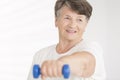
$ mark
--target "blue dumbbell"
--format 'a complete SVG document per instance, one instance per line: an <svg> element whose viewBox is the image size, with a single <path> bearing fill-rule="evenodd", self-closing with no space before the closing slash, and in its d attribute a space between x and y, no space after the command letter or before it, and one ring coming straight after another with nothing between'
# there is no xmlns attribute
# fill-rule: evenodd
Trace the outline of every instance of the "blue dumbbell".
<svg viewBox="0 0 120 80"><path fill-rule="evenodd" d="M68 79L70 75L70 69L68 64L65 64L62 69L62 73L65 79ZM38 78L41 73L41 70L38 64L35 64L33 67L33 76L34 78Z"/></svg>

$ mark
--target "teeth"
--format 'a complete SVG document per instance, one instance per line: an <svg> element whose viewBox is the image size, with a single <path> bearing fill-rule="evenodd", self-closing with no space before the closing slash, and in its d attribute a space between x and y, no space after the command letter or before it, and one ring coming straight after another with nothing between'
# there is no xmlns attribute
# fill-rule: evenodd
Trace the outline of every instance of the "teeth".
<svg viewBox="0 0 120 80"><path fill-rule="evenodd" d="M70 33L75 33L77 31L73 30L65 30Z"/></svg>

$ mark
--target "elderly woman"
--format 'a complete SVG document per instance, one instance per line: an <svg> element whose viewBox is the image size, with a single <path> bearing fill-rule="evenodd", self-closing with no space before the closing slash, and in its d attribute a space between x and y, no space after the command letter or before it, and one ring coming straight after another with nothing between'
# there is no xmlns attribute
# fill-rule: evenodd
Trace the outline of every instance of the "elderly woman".
<svg viewBox="0 0 120 80"><path fill-rule="evenodd" d="M35 54L33 61L32 67L33 67L34 64L39 64L41 67L41 76L36 80L64 80L64 78L62 76L62 67L64 64L68 64L70 67L70 72L71 74L69 80L105 80L105 75L104 64L102 56L102 51L99 45L95 42L88 42L83 39L82 36L86 28L88 22L92 13L92 6L85 0L57 0L55 6L55 24L58 29L59 33L59 42L56 44L43 49L42 49ZM34 80L32 73L32 68L31 69L28 78L28 80Z"/></svg>

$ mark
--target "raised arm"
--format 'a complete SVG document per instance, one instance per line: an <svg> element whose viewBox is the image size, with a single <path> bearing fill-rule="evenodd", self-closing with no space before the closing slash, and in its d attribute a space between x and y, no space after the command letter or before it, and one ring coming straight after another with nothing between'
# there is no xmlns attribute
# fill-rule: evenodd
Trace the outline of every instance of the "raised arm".
<svg viewBox="0 0 120 80"><path fill-rule="evenodd" d="M85 77L83 78L89 77L94 73L95 69L95 65L96 63L95 58L91 53L87 52L83 51L85 52L76 52L69 56L65 56L60 58L61 59L57 59L59 60L65 64L65 63L70 65L70 67L72 74L73 74L80 77Z"/></svg>

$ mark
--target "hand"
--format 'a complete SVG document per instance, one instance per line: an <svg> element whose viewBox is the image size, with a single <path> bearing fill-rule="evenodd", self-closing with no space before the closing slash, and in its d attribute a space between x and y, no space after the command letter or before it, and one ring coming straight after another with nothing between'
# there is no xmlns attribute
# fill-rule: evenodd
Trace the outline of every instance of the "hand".
<svg viewBox="0 0 120 80"><path fill-rule="evenodd" d="M41 78L44 80L46 79L44 78L51 77L62 77L62 66L64 65L62 61L58 60L46 60L48 61L44 61L41 67L41 74L42 72Z"/></svg>

